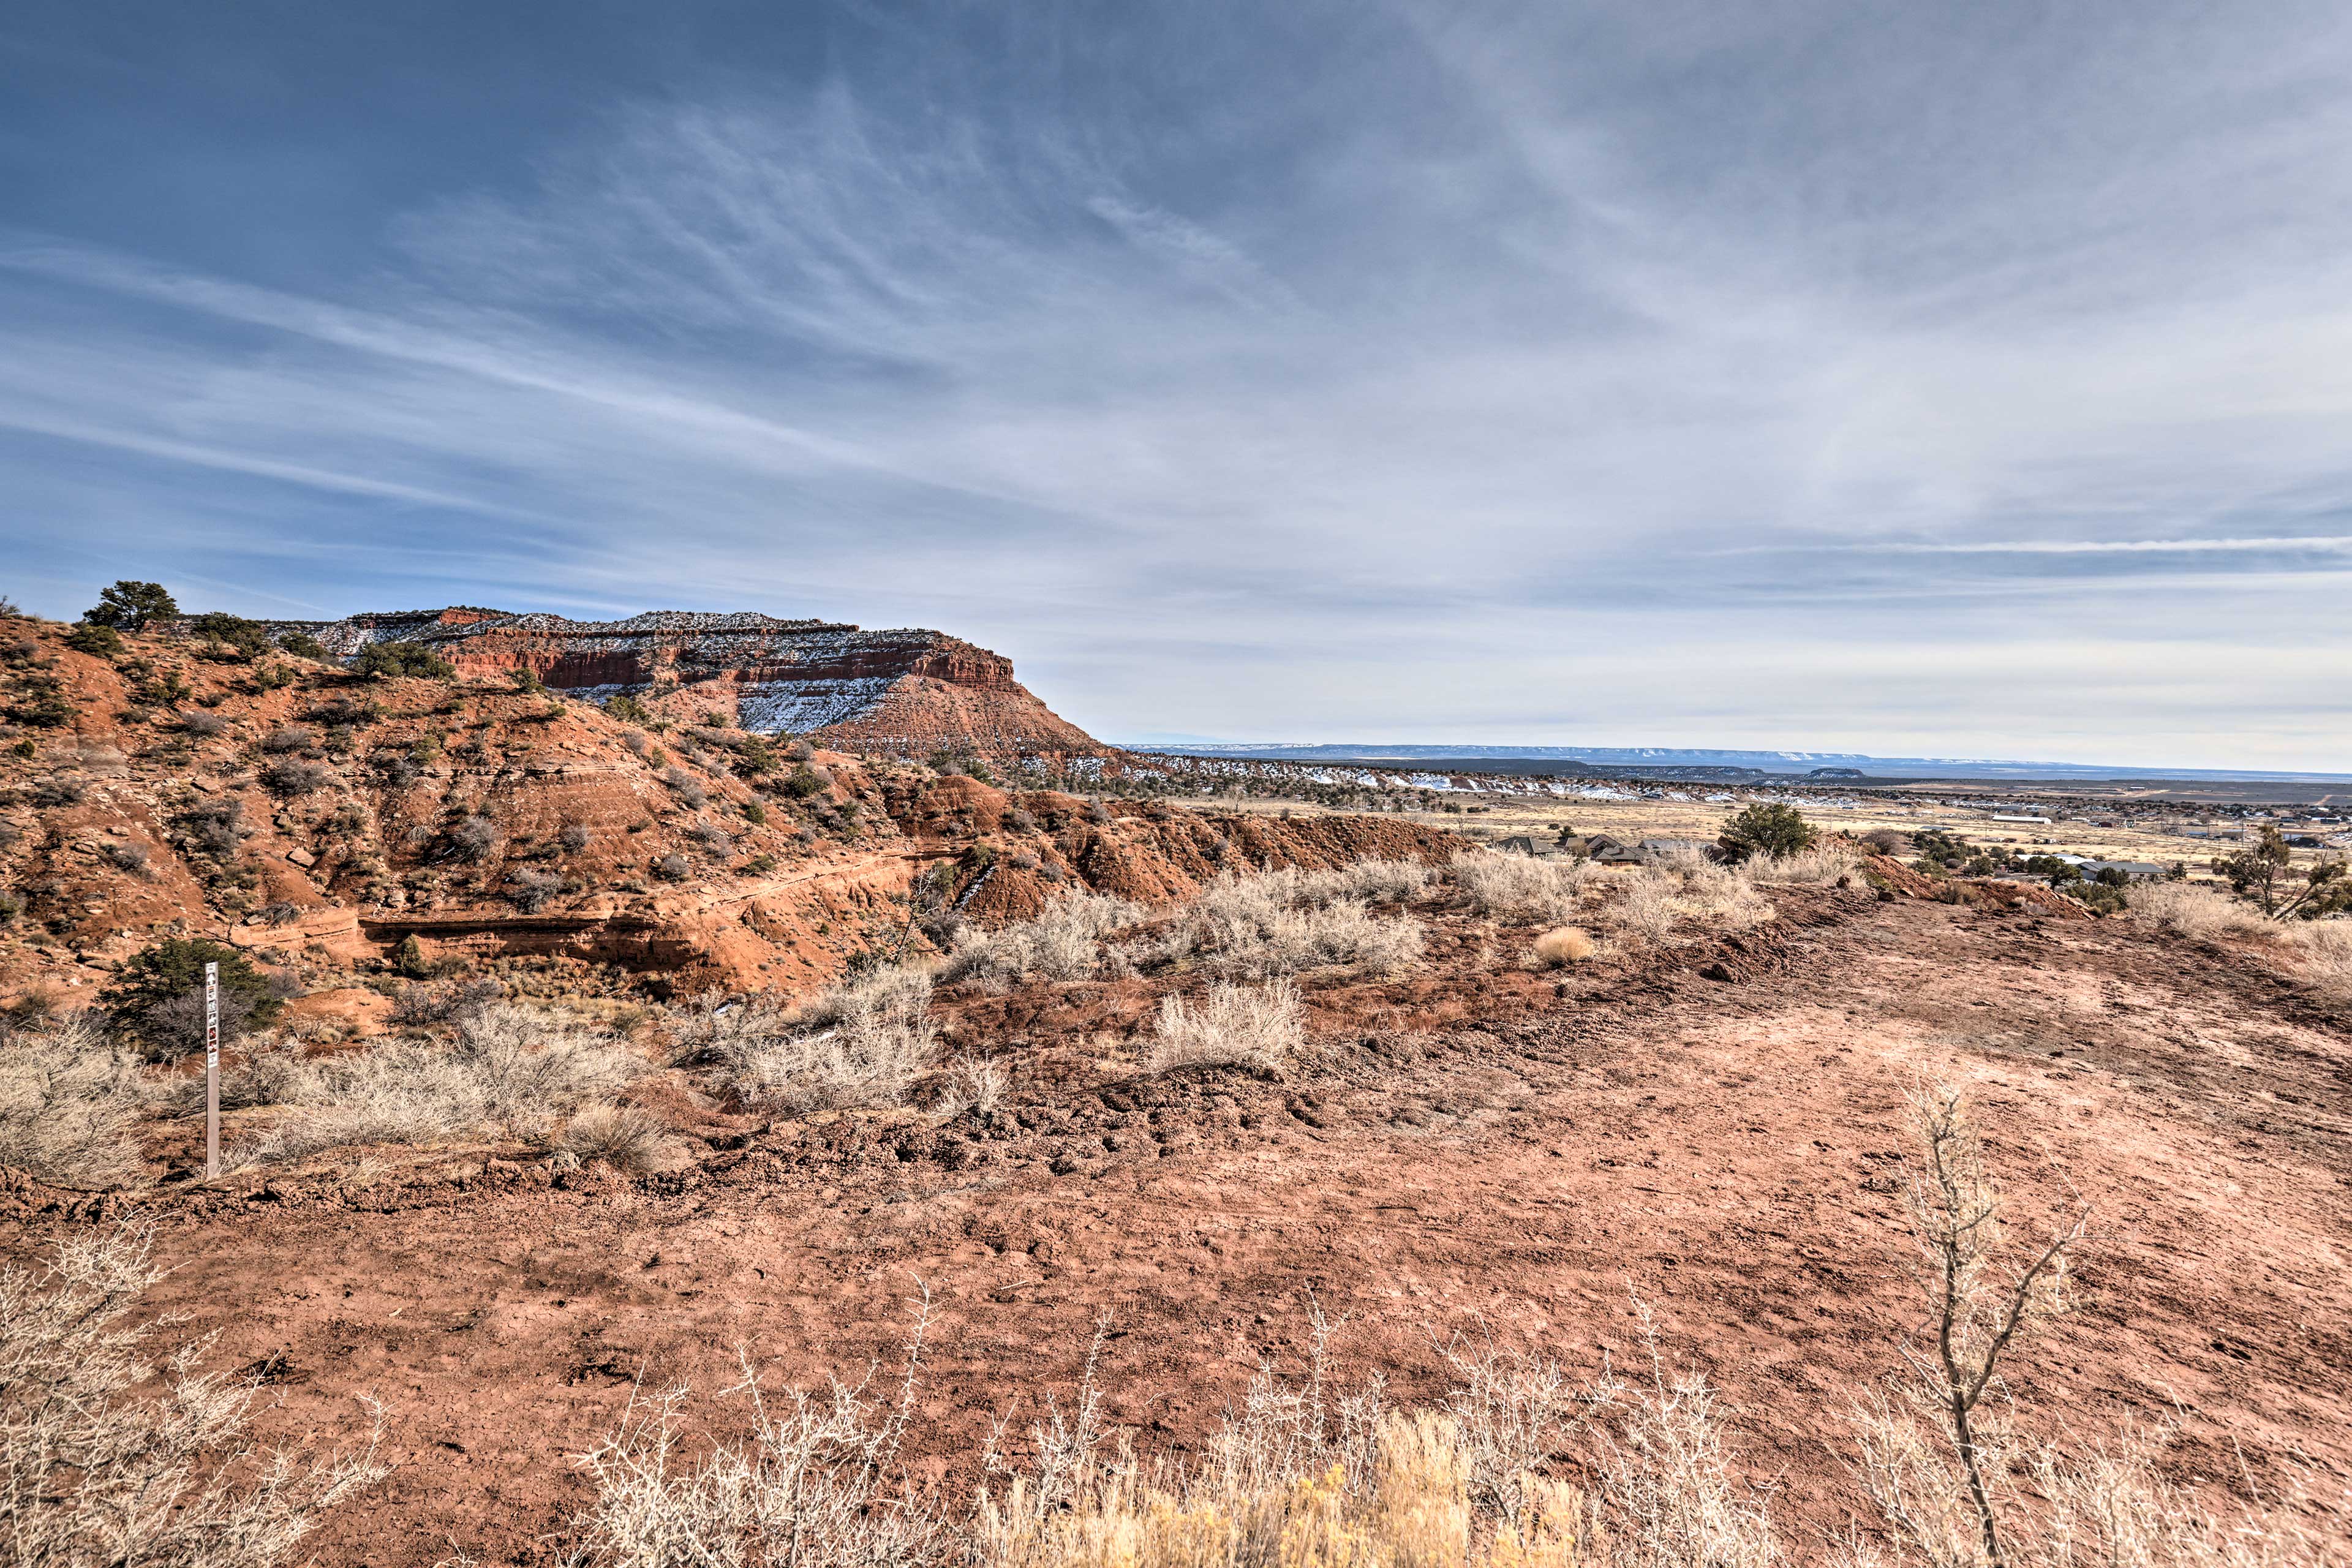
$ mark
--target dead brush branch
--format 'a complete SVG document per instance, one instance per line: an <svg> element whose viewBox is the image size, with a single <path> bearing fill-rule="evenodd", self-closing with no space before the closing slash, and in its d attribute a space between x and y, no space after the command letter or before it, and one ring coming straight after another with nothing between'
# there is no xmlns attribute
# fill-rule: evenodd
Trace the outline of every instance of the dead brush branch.
<svg viewBox="0 0 2352 1568"><path fill-rule="evenodd" d="M125 1228L61 1239L46 1271L0 1271L0 1531L11 1563L51 1568L265 1568L284 1562L330 1510L390 1472L377 1456L382 1429L379 1413L361 1446L351 1452L256 1451L246 1437L259 1392L255 1382L199 1371L212 1341L197 1340L152 1363L147 1342L152 1330L126 1322L142 1292L164 1272L152 1262L150 1232Z"/></svg>
<svg viewBox="0 0 2352 1568"><path fill-rule="evenodd" d="M1923 1162L1906 1189L1906 1201L1917 1253L1914 1274L1928 1314L1930 1345L1902 1352L1914 1379L1911 1415L1883 1399L1862 1416L1863 1477L1895 1532L1927 1561L2000 1567L2008 1560L2001 1491L2008 1484L2005 1446L1983 1405L2004 1355L2032 1325L2063 1310L2066 1260L2086 1231L2086 1212L2038 1244L2014 1247L2006 1236L2000 1194L1984 1165L1981 1145L1957 1090L1925 1085L1913 1092L1912 1109ZM1935 1463L1916 1435L1920 1419L1935 1421L1949 1447L1948 1462Z"/></svg>
<svg viewBox="0 0 2352 1568"><path fill-rule="evenodd" d="M1458 1337L1442 1352L1455 1379L1444 1407L1454 1426L1466 1468L1465 1479L1472 1500L1498 1518L1516 1518L1538 1502L1530 1485L1543 1471L1567 1456L1597 1415L1614 1408L1624 1390L1605 1369L1598 1384L1580 1386L1559 1362L1488 1343L1475 1346Z"/></svg>

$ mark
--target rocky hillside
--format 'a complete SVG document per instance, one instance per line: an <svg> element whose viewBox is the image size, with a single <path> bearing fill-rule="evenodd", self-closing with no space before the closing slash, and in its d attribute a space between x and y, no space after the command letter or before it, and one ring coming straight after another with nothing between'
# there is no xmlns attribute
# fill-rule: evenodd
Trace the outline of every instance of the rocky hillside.
<svg viewBox="0 0 2352 1568"><path fill-rule="evenodd" d="M826 727L827 745L780 744L733 722L625 721L562 693L523 689L511 675L528 632L495 655L457 638L440 645L474 655L454 679L361 677L333 658L253 656L169 634L132 636L115 652L79 652L56 624L19 619L0 630L0 1000L44 988L66 1002L89 995L119 961L164 934L218 936L301 969L310 984L383 972L412 937L407 962L520 964L572 989L800 988L837 977L860 953L926 951L955 916L984 923L1034 912L1060 888L1092 887L1150 901L1188 894L1225 866L1335 864L1368 854L1445 856L1449 836L1391 820L1221 816L1023 788L848 747L849 726ZM985 677L992 656L941 637L888 657L943 685ZM649 634L642 648L610 651L615 674L675 667L693 640ZM551 636L541 675L586 672L591 648ZM752 688L718 676L682 689ZM908 897L918 877L927 879L923 909Z"/></svg>
<svg viewBox="0 0 2352 1568"><path fill-rule="evenodd" d="M457 606L441 610L356 615L336 622L269 622L272 634L305 633L340 658L351 658L371 643L399 642L425 645L465 675L499 680L524 668L551 688L600 703L620 695L685 720L717 711L727 723L761 733L806 733L840 747L922 754L942 748L992 757L1100 758L1105 747L1054 713L1015 679L1010 659L942 633L925 630L862 631L855 626L743 613L651 612L614 622L583 622L554 616Z"/></svg>

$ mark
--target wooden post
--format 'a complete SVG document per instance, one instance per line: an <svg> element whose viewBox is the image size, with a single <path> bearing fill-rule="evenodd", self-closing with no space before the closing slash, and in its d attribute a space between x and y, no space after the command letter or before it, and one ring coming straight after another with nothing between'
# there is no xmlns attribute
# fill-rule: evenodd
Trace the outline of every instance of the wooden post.
<svg viewBox="0 0 2352 1568"><path fill-rule="evenodd" d="M219 1029L218 963L207 962L205 967L205 1131L206 1152L205 1173L207 1180L216 1179L219 1173Z"/></svg>

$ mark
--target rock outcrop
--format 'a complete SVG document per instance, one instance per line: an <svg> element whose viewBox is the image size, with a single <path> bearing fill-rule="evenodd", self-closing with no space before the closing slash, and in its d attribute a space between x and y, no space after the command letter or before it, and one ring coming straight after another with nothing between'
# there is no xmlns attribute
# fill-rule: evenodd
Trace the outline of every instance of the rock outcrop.
<svg viewBox="0 0 2352 1568"><path fill-rule="evenodd" d="M759 732L806 734L843 749L920 754L942 749L993 757L1104 758L1108 748L1051 711L1015 679L1011 660L940 632L915 629L865 631L856 626L746 613L651 612L608 623L458 605L442 610L359 614L333 622L271 622L273 634L303 631L345 659L372 643L398 641L426 646L468 677L496 677L528 668L550 688L597 702L623 695L691 720L717 711L727 722Z"/></svg>
<svg viewBox="0 0 2352 1568"><path fill-rule="evenodd" d="M965 917L982 925L1029 917L1064 891L1090 888L1154 903L1185 898L1223 869L1258 866L1326 867L1376 854L1444 861L1461 841L1397 819L1191 812L1161 804L996 784L917 763L818 743L802 760L737 728L690 720L652 730L579 701L553 701L507 679L525 644L439 639L457 679L366 678L327 660L273 655L256 659L160 629L131 636L114 658L73 648L60 625L20 620L0 626L0 708L53 707L43 721L0 731L0 1008L30 994L68 1008L86 1005L121 962L164 936L204 936L251 950L348 1010L387 988L452 965L493 973L513 992L543 983L572 994L812 989L877 954L933 953L905 898L916 877L947 880ZM996 656L928 633L903 658L944 673L898 676L863 721L880 726L933 699L931 682L978 697L989 678L1025 700ZM323 626L355 649L363 632L498 623L485 611L481 619ZM553 642L547 657L584 660L600 649ZM856 652L880 661L888 633Z"/></svg>

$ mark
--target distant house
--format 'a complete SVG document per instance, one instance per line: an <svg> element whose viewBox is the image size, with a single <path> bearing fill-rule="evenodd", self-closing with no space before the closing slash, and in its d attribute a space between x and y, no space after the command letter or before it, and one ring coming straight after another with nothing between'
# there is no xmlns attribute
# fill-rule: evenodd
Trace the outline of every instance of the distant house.
<svg viewBox="0 0 2352 1568"><path fill-rule="evenodd" d="M1545 858L1558 853L1558 846L1528 835L1514 835L1501 840L1492 846L1497 852L1517 854L1533 858Z"/></svg>
<svg viewBox="0 0 2352 1568"><path fill-rule="evenodd" d="M1704 847L1696 840L1646 837L1636 843L1630 843L1607 834L1593 834L1583 838L1574 847L1584 856L1598 864L1646 866L1658 863L1680 852L1696 852Z"/></svg>
<svg viewBox="0 0 2352 1568"><path fill-rule="evenodd" d="M1582 838L1580 847L1586 857L1599 864L1647 864L1651 857L1638 847L1607 834L1594 834Z"/></svg>

